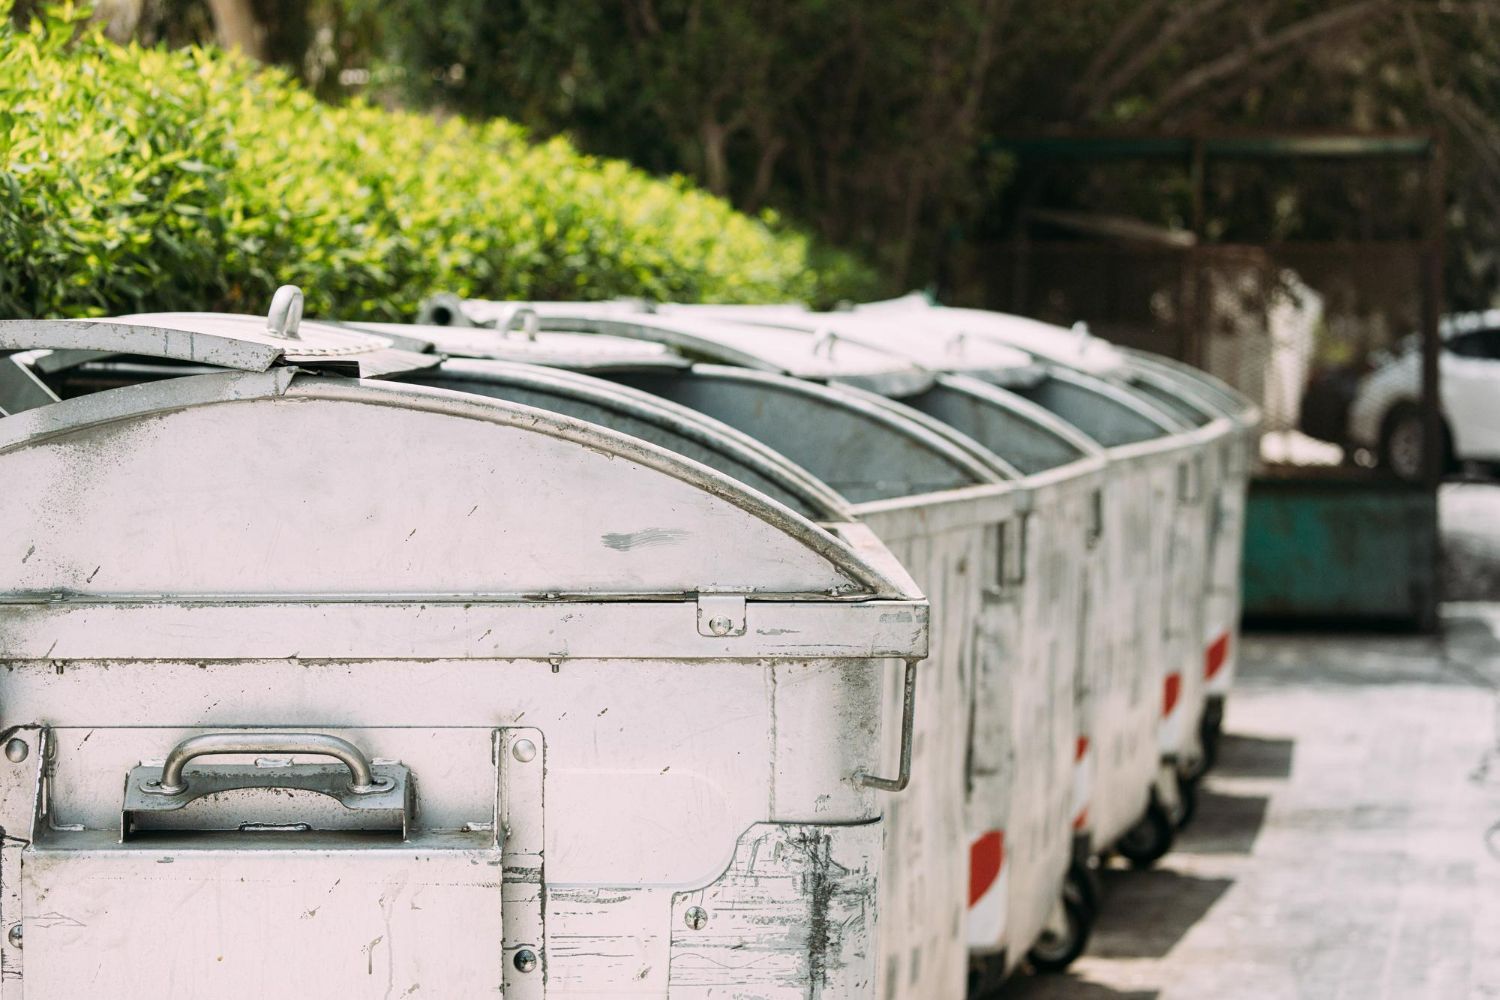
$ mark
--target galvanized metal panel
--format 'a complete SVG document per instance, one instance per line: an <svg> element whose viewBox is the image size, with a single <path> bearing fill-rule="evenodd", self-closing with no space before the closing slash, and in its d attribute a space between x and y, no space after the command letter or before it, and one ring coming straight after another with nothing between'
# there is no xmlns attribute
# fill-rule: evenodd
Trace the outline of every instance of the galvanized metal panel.
<svg viewBox="0 0 1500 1000"><path fill-rule="evenodd" d="M501 362L464 359L447 361L439 368L408 378L415 383L503 399L560 413L642 439L700 463L768 495L805 516L820 521L851 520L845 500L811 474L749 436L693 410L623 385L565 371Z"/></svg>
<svg viewBox="0 0 1500 1000"><path fill-rule="evenodd" d="M955 489L1000 478L999 474L952 444L884 406L876 408L820 385L773 375L717 366L697 366L690 374L660 374L621 376L625 382L701 412L761 440L816 476L852 503Z"/></svg>

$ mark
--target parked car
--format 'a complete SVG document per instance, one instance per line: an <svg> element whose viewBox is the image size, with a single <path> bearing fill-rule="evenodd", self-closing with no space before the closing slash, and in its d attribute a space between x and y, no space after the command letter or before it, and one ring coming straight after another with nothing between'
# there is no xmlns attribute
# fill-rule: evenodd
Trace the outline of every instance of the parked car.
<svg viewBox="0 0 1500 1000"><path fill-rule="evenodd" d="M1445 468L1469 462L1500 463L1500 310L1448 316L1439 327L1442 346L1439 363L1443 453ZM1348 437L1352 447L1370 451L1380 464L1404 480L1420 480L1423 468L1423 431L1421 407L1421 354L1419 338L1409 337L1381 359L1359 385L1349 409Z"/></svg>

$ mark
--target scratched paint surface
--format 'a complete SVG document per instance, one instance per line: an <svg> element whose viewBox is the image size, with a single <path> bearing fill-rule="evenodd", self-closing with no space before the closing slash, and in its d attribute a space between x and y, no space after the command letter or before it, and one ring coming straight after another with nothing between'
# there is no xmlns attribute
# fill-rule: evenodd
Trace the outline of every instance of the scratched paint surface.
<svg viewBox="0 0 1500 1000"><path fill-rule="evenodd" d="M702 890L676 894L673 904L671 979L672 1000L791 1000L795 998L847 998L873 996L876 895L882 834L880 822L829 828L800 824L758 826L741 839L732 863L719 880ZM701 907L707 918L701 929L690 927L685 915L690 907Z"/></svg>

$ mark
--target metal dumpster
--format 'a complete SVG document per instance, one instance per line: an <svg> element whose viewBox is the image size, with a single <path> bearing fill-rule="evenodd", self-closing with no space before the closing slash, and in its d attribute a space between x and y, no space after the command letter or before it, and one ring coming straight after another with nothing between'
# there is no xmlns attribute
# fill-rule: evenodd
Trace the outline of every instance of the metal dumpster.
<svg viewBox="0 0 1500 1000"><path fill-rule="evenodd" d="M922 688L917 746L946 746L937 759L956 784L948 802L962 802L965 764L970 788L967 824L951 832L933 822L953 805L934 800L897 804L888 817L891 854L913 858L895 890L906 894L906 908L887 906L881 912L909 912L918 950L900 936L884 937L886 983L906 996L957 995L963 969L961 944L942 915L968 906L967 936L976 949L1012 968L1040 938L1033 961L1070 957L1086 936L1092 914L1058 907L1071 841L1077 587L1057 568L1078 566L1047 543L1066 535L1050 529L1060 511L1035 511L1029 488L1005 491L1025 508L1008 515L993 487L984 506L976 483L1020 475L1010 463L936 419L855 385L901 395L933 387L933 378L888 353L710 322L661 320L618 307L540 304L546 327L607 331L669 343L694 356L746 363L761 371L698 365L690 371L611 376L713 415L775 446L855 502L855 510L906 562L935 601L933 664L924 671L935 689ZM944 890L934 878L940 862L918 854L941 850L952 866L953 884ZM971 467L959 479L932 462L940 454L950 466L956 447ZM837 381L825 386L780 376L782 369ZM933 951L956 939L961 949L945 965ZM1072 517L1079 548L1084 544L1086 511ZM498 303L473 311L480 321L500 315ZM501 352L514 338L493 338L488 348Z"/></svg>
<svg viewBox="0 0 1500 1000"><path fill-rule="evenodd" d="M1160 807L1119 846L1136 863L1150 863L1170 846L1169 827L1190 818L1205 759L1201 738L1207 698L1203 648L1209 612L1221 603L1212 601L1209 580L1221 454L1233 425L1186 401L1157 379L1144 388L1135 373L1120 374L1118 352L1082 331L1067 331L1031 320L978 311L911 306L909 300L868 308L861 314L890 323L911 323L905 335L924 334L949 348L972 339L986 339L1025 350L1046 372L1038 381L1002 374L999 381L1065 418L1110 450L1115 475L1135 484L1123 493L1154 555L1120 580L1124 591L1113 607L1130 618L1119 621L1121 629L1145 621L1134 648L1147 651L1156 648L1166 667L1162 691L1161 749L1167 766L1157 787ZM1094 373L1114 361L1117 378L1105 379ZM1127 606L1134 595L1145 599L1136 609Z"/></svg>
<svg viewBox="0 0 1500 1000"><path fill-rule="evenodd" d="M1232 688L1237 665L1243 588L1242 573L1249 478L1259 458L1260 412L1251 400L1207 373L1180 362L1157 355L1122 348L1129 370L1140 375L1154 374L1171 381L1180 394L1211 412L1232 419L1236 431L1225 444L1219 462L1221 473L1214 522L1210 575L1209 627L1206 634L1205 662L1208 696L1203 725L1205 752L1212 761L1221 735L1225 702Z"/></svg>
<svg viewBox="0 0 1500 1000"><path fill-rule="evenodd" d="M1091 374L1142 395L1186 425L1200 429L1197 436L1204 440L1203 488L1208 499L1208 566L1202 591L1204 625L1201 654L1206 700L1200 727L1206 763L1219 736L1225 699L1232 683L1241 601L1240 565L1243 552L1245 506L1249 472L1258 449L1259 412L1250 401L1211 376L1187 365L1143 352L1123 350L1090 335L1084 326L1069 330L1027 318L975 310L933 307L919 294L859 307L858 312L882 316L936 317L951 336L960 333L987 336L1041 358Z"/></svg>
<svg viewBox="0 0 1500 1000"><path fill-rule="evenodd" d="M104 991L151 997L434 996L873 996L882 808L904 769L882 754L882 714L910 721L911 708L881 705L892 674L910 691L925 644L926 605L892 557L859 525L826 531L759 493L645 442L528 406L338 374L369 363L390 373L418 362L380 344L358 349L309 323L258 334L242 320L200 319L172 324L0 323L0 351L30 353L28 372L54 394L37 352L51 348L215 370L11 409L0 422L0 519L14 527L0 543L0 692L8 759L0 788L1 995L67 999Z"/></svg>

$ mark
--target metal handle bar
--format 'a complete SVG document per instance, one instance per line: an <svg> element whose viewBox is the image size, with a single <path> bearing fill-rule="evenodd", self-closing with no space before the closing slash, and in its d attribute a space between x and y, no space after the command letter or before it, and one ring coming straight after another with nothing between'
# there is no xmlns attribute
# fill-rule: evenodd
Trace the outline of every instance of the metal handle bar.
<svg viewBox="0 0 1500 1000"><path fill-rule="evenodd" d="M902 727L899 772L896 778L886 778L870 775L862 771L856 772L855 778L861 785L883 791L902 792L910 782L915 716L916 679L917 660L907 660L905 664Z"/></svg>
<svg viewBox="0 0 1500 1000"><path fill-rule="evenodd" d="M159 781L149 790L166 795L179 795L188 788L183 775L184 766L194 758L207 755L234 754L311 754L335 757L348 768L351 776L350 792L364 794L390 789L391 779L373 775L368 758L353 743L327 734L305 733L264 734L260 733L211 733L187 738L180 743L167 755Z"/></svg>

